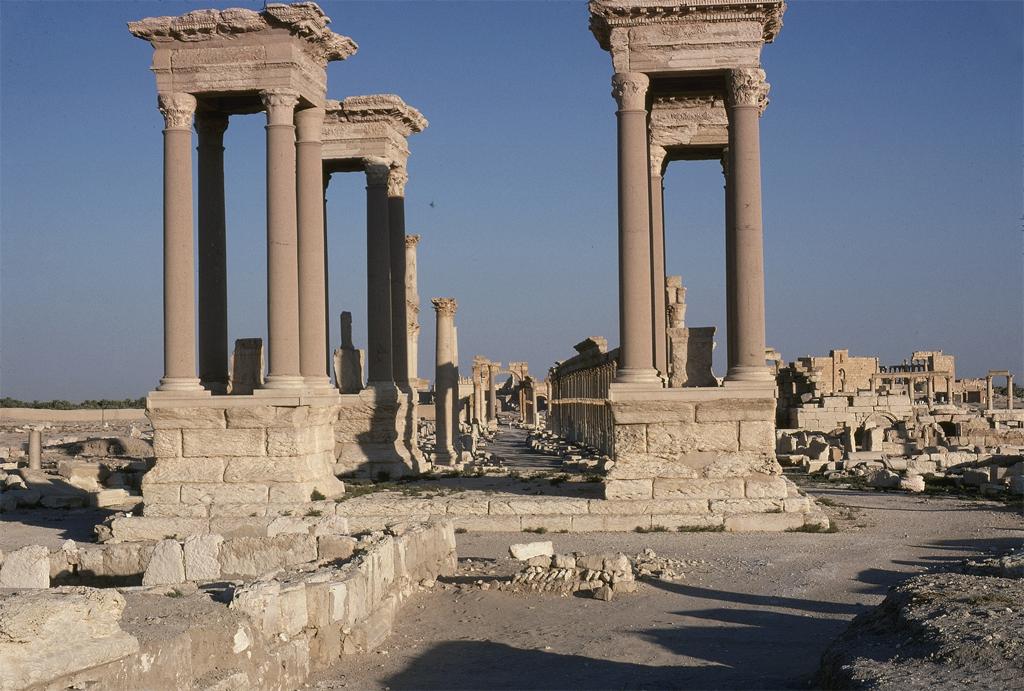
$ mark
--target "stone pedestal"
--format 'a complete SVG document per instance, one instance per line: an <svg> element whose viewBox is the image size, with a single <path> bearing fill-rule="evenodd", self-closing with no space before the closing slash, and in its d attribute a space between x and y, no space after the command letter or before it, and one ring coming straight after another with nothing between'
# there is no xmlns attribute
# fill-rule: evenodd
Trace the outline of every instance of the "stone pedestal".
<svg viewBox="0 0 1024 691"><path fill-rule="evenodd" d="M411 395L400 391L393 385L370 385L358 394L341 395L338 416L334 426L336 469L337 474L353 474L375 478L385 476L394 478L418 474L429 471L429 464L424 462L417 450L408 448L405 443L405 428L409 420L409 408L412 404Z"/></svg>
<svg viewBox="0 0 1024 691"><path fill-rule="evenodd" d="M351 313L346 311L341 313L341 347L334 351L333 358L336 383L338 390L344 394L352 394L360 392L363 387L363 373L364 351L360 349L355 348L352 339L352 326Z"/></svg>
<svg viewBox="0 0 1024 691"><path fill-rule="evenodd" d="M236 339L235 346L231 362L231 373L229 381L229 392L234 395L250 395L257 389L262 387L264 380L264 367L263 342L261 338L246 338L244 339Z"/></svg>
<svg viewBox="0 0 1024 691"><path fill-rule="evenodd" d="M718 387L718 381L712 370L712 360L716 327L677 327L668 329L669 345L669 388L688 387Z"/></svg>
<svg viewBox="0 0 1024 691"><path fill-rule="evenodd" d="M142 488L145 517L208 518L250 517L289 514L299 515L319 500L336 498L344 494L344 484L334 476L334 422L339 410L338 395L317 396L268 394L248 396L178 398L150 397L146 410L154 428L155 466L143 477Z"/></svg>

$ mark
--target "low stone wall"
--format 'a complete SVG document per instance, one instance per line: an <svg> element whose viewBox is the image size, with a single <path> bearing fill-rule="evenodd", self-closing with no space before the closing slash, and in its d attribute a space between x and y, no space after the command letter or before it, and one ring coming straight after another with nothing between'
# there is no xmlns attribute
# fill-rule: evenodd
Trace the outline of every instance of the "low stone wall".
<svg viewBox="0 0 1024 691"><path fill-rule="evenodd" d="M64 410L25 408L0 408L0 423L43 422L101 422L128 421L145 421L147 412L143 409L86 409Z"/></svg>
<svg viewBox="0 0 1024 691"><path fill-rule="evenodd" d="M141 482L146 517L206 518L211 517L254 517L302 512L316 500L343 495L344 485L334 475L334 424L339 408L337 395L281 397L255 396L222 396L186 401L150 398L148 412L154 428L153 449L157 461Z"/></svg>
<svg viewBox="0 0 1024 691"><path fill-rule="evenodd" d="M226 606L201 594L168 598L158 590L98 590L81 586L32 591L0 590L0 690L85 688L128 689L146 688L283 689L300 687L312 673L336 663L345 654L371 650L385 640L403 601L423 585L429 586L438 576L454 574L456 563L454 531L450 522L437 522L427 525L394 526L388 533L372 536L348 563L259 580L236 588ZM163 609L166 621L147 631L145 623Z"/></svg>

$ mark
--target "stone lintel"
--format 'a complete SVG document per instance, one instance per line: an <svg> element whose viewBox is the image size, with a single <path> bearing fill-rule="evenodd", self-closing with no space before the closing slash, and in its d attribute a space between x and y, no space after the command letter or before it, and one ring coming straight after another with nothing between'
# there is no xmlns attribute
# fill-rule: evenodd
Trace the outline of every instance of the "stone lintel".
<svg viewBox="0 0 1024 691"><path fill-rule="evenodd" d="M319 406L336 405L340 399L340 395L332 391L297 392L293 394L285 394L278 390L256 390L252 395L228 395L212 396L209 391L190 392L186 395L182 394L168 395L169 392L153 391L148 394L146 402L147 410L167 408L240 408L263 406Z"/></svg>
<svg viewBox="0 0 1024 691"><path fill-rule="evenodd" d="M667 160L681 160L698 157L703 158L715 158L720 156L720 150L728 144L728 118L725 108L724 94L688 94L656 98L652 103L650 125L650 143L668 150ZM691 148L700 150L683 151L679 148Z"/></svg>
<svg viewBox="0 0 1024 691"><path fill-rule="evenodd" d="M383 158L392 168L405 168L409 153L407 139L410 135L423 131L428 125L427 121L418 110L409 106L398 96L391 94L372 95L350 97L340 101L328 100L326 104L326 114L322 131L323 156L328 172L348 172L361 170L366 158Z"/></svg>

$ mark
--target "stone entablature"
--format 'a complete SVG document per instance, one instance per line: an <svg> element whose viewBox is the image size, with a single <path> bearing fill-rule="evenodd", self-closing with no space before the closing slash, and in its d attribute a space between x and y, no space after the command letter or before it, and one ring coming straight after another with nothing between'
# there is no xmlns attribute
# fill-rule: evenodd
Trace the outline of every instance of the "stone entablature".
<svg viewBox="0 0 1024 691"><path fill-rule="evenodd" d="M328 100L322 133L323 145L323 157L327 164L327 171L337 170L342 171L358 168L358 163L371 158L384 159L392 169L404 170L409 154L407 138L426 129L428 121L418 110L408 105L398 95L388 94L349 97L342 100Z"/></svg>
<svg viewBox="0 0 1024 691"><path fill-rule="evenodd" d="M711 94L703 95L684 95L657 97L652 102L650 126L650 141L652 145L666 150L669 160L673 160L673 154L680 158L694 158L693 152L680 152L673 149L694 147L709 150L705 157L718 159L722 148L728 145L728 118L725 107L725 100L721 94Z"/></svg>

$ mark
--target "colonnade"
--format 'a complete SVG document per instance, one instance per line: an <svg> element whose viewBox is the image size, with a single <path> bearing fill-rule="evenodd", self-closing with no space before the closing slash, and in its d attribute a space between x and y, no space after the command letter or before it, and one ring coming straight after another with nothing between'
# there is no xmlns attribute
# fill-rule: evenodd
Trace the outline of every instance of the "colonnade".
<svg viewBox="0 0 1024 691"><path fill-rule="evenodd" d="M651 149L649 139L651 77L641 72L617 72L612 79L612 94L617 103L618 158L620 325L620 366L614 383L661 386L661 375L667 374L667 353L665 339L663 180L664 150ZM765 364L765 312L759 133L759 117L765 106L768 88L763 70L749 67L730 68L724 75L728 121L728 144L723 150L723 170L726 180L726 278L729 366L726 381L771 381L773 377Z"/></svg>
<svg viewBox="0 0 1024 691"><path fill-rule="evenodd" d="M455 330L454 319L457 308L457 301L453 298L435 298L431 300L436 313L435 348L435 453L434 462L444 465L453 464L457 457L454 445L454 438L458 432L457 423L458 377L455 349Z"/></svg>
<svg viewBox="0 0 1024 691"><path fill-rule="evenodd" d="M995 377L1005 377L1007 386L1007 410L1013 410L1014 405L1013 384L1014 375L1007 371L989 371L986 377L986 408L989 410L994 410L994 392L993 381Z"/></svg>

